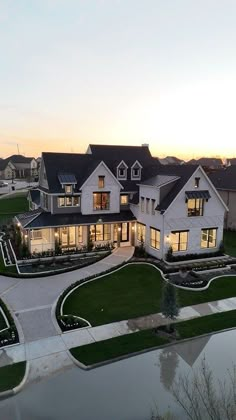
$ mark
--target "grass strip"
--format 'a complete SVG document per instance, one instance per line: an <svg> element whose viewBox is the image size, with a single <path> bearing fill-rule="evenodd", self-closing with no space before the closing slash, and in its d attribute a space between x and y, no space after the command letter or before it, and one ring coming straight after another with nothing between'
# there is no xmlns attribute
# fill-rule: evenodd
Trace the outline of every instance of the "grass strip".
<svg viewBox="0 0 236 420"><path fill-rule="evenodd" d="M146 330L90 344L83 346L70 349L72 355L86 366L101 362L110 360L117 357L152 348L153 347L162 346L170 342L169 338L160 337L153 332L153 330ZM225 329L236 327L236 310L210 315L183 322L175 323L174 326L179 334L179 340L196 337L204 334L211 333Z"/></svg>
<svg viewBox="0 0 236 420"><path fill-rule="evenodd" d="M25 374L26 364L25 360L24 362L21 362L10 365L5 366L0 368L0 392L6 391L12 389L21 383Z"/></svg>
<svg viewBox="0 0 236 420"><path fill-rule="evenodd" d="M179 334L181 339L189 338L213 332L219 331L224 329L236 327L236 310L232 310L227 312L204 316L202 317L187 321L180 322L175 324L175 328L176 328Z"/></svg>
<svg viewBox="0 0 236 420"><path fill-rule="evenodd" d="M71 352L74 357L85 365L90 365L133 353L147 349L157 346L161 346L169 342L168 338L159 337L154 334L153 330L146 330L139 332L121 336L98 342L70 349Z"/></svg>

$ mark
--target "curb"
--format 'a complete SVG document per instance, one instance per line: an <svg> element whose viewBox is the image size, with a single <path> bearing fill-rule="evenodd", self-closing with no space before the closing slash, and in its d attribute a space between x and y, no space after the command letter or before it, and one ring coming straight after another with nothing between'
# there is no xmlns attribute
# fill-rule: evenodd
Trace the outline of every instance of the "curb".
<svg viewBox="0 0 236 420"><path fill-rule="evenodd" d="M4 399L15 395L20 392L25 385L26 381L27 381L30 367L29 361L26 361L26 365L25 372L24 376L21 382L15 388L1 392L0 393L0 399Z"/></svg>

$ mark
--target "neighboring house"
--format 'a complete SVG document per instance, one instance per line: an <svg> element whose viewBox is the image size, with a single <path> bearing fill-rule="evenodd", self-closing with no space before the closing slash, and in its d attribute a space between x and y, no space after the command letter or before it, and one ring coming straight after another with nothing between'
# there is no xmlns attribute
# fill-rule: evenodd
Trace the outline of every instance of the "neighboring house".
<svg viewBox="0 0 236 420"><path fill-rule="evenodd" d="M3 160L6 164L10 163L14 168L14 177L17 178L21 178L34 177L38 175L38 165L36 160L32 157L27 157L20 155L13 155Z"/></svg>
<svg viewBox="0 0 236 420"><path fill-rule="evenodd" d="M5 160L6 159L1 159L0 162L0 179L14 179L15 177L16 169L14 165L10 162Z"/></svg>
<svg viewBox="0 0 236 420"><path fill-rule="evenodd" d="M43 153L39 178L40 207L17 217L16 220L19 225L31 252L54 250L58 243L63 249L73 249L85 246L92 240L94 244L101 244L105 242L111 242L118 246L141 244L143 242L148 253L158 258L164 258L171 245L175 254L201 253L218 250L223 236L224 213L228 209L202 168L189 165L169 166L160 165L151 155L148 146L110 146L90 145L86 154ZM32 190L31 201L33 202Z"/></svg>
<svg viewBox="0 0 236 420"><path fill-rule="evenodd" d="M226 166L236 165L236 158L227 158L226 161Z"/></svg>
<svg viewBox="0 0 236 420"><path fill-rule="evenodd" d="M197 160L193 159L187 162L187 164L194 165L199 165L203 167L203 168L207 173L216 170L220 169L223 167L223 163L222 159L218 158L203 158L205 157L198 159Z"/></svg>
<svg viewBox="0 0 236 420"><path fill-rule="evenodd" d="M181 165L185 163L184 161L176 157L172 156L168 156L164 158L157 158L160 163L164 165Z"/></svg>
<svg viewBox="0 0 236 420"><path fill-rule="evenodd" d="M210 176L211 179L214 185L227 206L229 210L225 216L225 228L228 229L236 230L236 165L231 166L216 172Z"/></svg>

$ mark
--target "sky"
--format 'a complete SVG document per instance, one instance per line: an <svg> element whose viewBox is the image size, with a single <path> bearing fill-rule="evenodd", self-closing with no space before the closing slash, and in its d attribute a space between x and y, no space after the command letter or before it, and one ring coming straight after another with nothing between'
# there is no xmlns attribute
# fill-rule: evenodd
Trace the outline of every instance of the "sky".
<svg viewBox="0 0 236 420"><path fill-rule="evenodd" d="M73 152L85 153L89 143L104 144L138 145L148 143L153 156L176 155L185 159L208 156L236 157L236 135L235 112L236 90L236 0L14 0L0 0L0 157L6 157L19 152L24 155L38 157L44 151Z"/></svg>

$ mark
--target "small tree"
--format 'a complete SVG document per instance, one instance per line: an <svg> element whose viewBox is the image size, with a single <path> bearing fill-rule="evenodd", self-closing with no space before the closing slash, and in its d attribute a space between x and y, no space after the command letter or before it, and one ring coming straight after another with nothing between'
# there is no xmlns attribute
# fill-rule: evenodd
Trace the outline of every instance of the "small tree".
<svg viewBox="0 0 236 420"><path fill-rule="evenodd" d="M88 240L87 247L87 251L90 252L93 250L94 244L91 237L91 235L90 233Z"/></svg>
<svg viewBox="0 0 236 420"><path fill-rule="evenodd" d="M164 286L162 294L161 307L162 314L169 320L173 320L178 316L179 312L179 308L177 298L176 289L171 283L167 282ZM167 328L169 331L170 327L170 321L167 325Z"/></svg>

